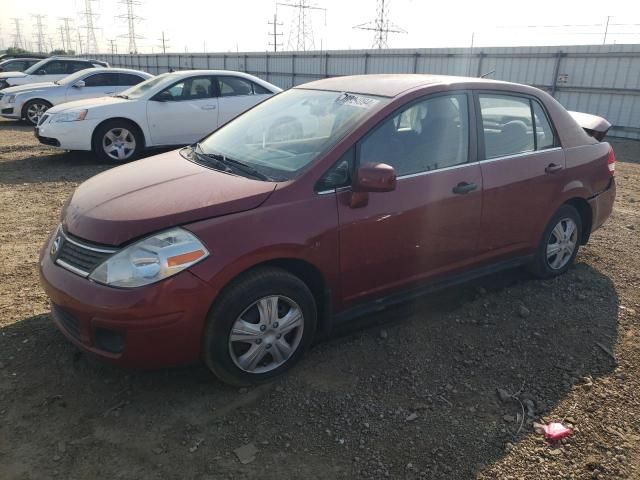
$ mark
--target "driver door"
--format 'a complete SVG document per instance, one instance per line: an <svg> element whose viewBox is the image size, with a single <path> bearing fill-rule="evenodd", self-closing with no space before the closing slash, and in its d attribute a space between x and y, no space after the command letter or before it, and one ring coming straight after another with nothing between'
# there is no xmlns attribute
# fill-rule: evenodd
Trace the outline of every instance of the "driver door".
<svg viewBox="0 0 640 480"><path fill-rule="evenodd" d="M215 80L213 76L195 76L176 82L147 101L147 119L152 140L154 145L180 145L193 143L214 130L218 127L218 99L216 95Z"/></svg>
<svg viewBox="0 0 640 480"><path fill-rule="evenodd" d="M118 73L101 72L86 76L83 80L85 85L82 87L71 85L67 87L67 101L85 99L113 95L117 89L116 85L118 82Z"/></svg>
<svg viewBox="0 0 640 480"><path fill-rule="evenodd" d="M67 71L69 62L62 60L52 60L39 69L34 75L35 81L38 82L53 82L57 80L61 79L68 75Z"/></svg>

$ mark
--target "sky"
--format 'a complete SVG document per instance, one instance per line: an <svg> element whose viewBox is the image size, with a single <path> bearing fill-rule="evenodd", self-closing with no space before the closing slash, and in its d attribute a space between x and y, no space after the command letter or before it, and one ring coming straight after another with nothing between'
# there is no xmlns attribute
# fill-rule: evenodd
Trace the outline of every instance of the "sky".
<svg viewBox="0 0 640 480"><path fill-rule="evenodd" d="M640 43L640 0L579 1L571 0L500 1L496 0L466 1L387 0L390 21L408 33L389 33L388 46L392 48L427 48L485 46L603 44L605 24L610 19L606 43ZM277 10L279 39L282 50L296 49L296 9L268 0L135 0L134 11L140 18L135 24L137 49L141 53L157 53L161 51L160 38L164 32L168 52L224 52L273 50L268 33L274 28L269 24ZM374 43L374 32L354 29L354 26L376 19L376 0L307 0L308 4L324 9L307 10L307 19L313 34L313 47L307 39L307 49L327 50L371 48ZM12 45L15 30L12 18L21 18L23 39L35 46L35 14L43 15L48 47L61 48L60 17L71 17L74 29L86 25L79 15L84 9L85 0L0 0L0 48ZM127 19L117 17L127 13L123 0L91 0L99 51L111 52L111 41L119 53L128 52ZM81 28L82 41L86 44L86 30ZM299 0L281 0L282 3L298 3ZM77 44L77 33L72 31L73 42Z"/></svg>

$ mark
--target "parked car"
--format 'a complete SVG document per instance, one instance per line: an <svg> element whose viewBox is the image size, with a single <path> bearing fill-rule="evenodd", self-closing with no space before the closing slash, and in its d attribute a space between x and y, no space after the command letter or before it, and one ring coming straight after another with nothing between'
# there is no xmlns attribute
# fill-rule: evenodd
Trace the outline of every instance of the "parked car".
<svg viewBox="0 0 640 480"><path fill-rule="evenodd" d="M6 72L0 73L0 90L13 86L31 83L51 82L62 79L68 75L87 68L109 67L108 63L96 60L89 60L81 58L61 57L51 57L42 60L34 64L23 72Z"/></svg>
<svg viewBox="0 0 640 480"><path fill-rule="evenodd" d="M117 94L152 77L149 73L136 70L115 68L92 68L79 71L55 82L36 83L7 88L0 92L0 114L5 118L17 120L25 120L33 126L37 125L40 118L48 109L55 105L75 100L94 98Z"/></svg>
<svg viewBox="0 0 640 480"><path fill-rule="evenodd" d="M0 61L0 72L22 72L28 68L41 60L42 59L36 58L27 58L21 58L11 59Z"/></svg>
<svg viewBox="0 0 640 480"><path fill-rule="evenodd" d="M45 54L29 53L10 53L0 54L0 61L5 61L3 60L18 58L32 58L41 59L48 58L49 55Z"/></svg>
<svg viewBox="0 0 640 480"><path fill-rule="evenodd" d="M166 73L155 77L125 91L115 97L73 102L52 108L38 125L36 134L42 143L70 150L91 150L101 159L118 163L132 160L146 148L173 145L184 145L193 142L209 133L236 116L281 90L274 85L246 73L227 71L201 70Z"/></svg>
<svg viewBox="0 0 640 480"><path fill-rule="evenodd" d="M191 146L109 170L81 184L62 210L62 223L47 240L40 255L40 273L57 327L78 347L125 366L158 367L203 360L224 381L239 385L261 382L284 372L299 360L318 332L327 332L332 325L443 286L520 264L542 278L558 276L571 267L579 248L610 215L615 195L615 157L610 145L588 135L560 103L546 93L529 86L472 78L419 75L373 75L329 78L292 88L258 105ZM588 129L603 134L607 123L587 116ZM278 133L284 124L289 126L286 140Z"/></svg>

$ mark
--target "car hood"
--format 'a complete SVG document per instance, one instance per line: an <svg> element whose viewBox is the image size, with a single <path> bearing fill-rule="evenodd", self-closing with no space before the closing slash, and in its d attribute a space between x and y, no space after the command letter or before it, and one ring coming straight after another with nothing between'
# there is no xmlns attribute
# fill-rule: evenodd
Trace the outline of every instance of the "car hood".
<svg viewBox="0 0 640 480"><path fill-rule="evenodd" d="M4 94L15 94L33 91L43 90L48 89L59 86L52 82L43 82L41 83L31 83L23 85L15 86L6 88L1 92Z"/></svg>
<svg viewBox="0 0 640 480"><path fill-rule="evenodd" d="M63 227L71 234L91 242L108 245L120 245L134 239L163 229L204 219L253 209L261 205L275 189L277 184L228 174L201 166L185 159L176 150L112 169L91 178L79 186L70 199L63 212Z"/></svg>
<svg viewBox="0 0 640 480"><path fill-rule="evenodd" d="M109 105L114 105L133 102L136 100L129 100L122 98L111 97L105 96L107 97L101 97L89 99L71 101L55 106L48 110L48 113L53 114L60 113L66 111L81 109L89 109Z"/></svg>
<svg viewBox="0 0 640 480"><path fill-rule="evenodd" d="M11 71L7 72L0 72L0 79L17 78L22 78L28 76L24 72L20 72Z"/></svg>

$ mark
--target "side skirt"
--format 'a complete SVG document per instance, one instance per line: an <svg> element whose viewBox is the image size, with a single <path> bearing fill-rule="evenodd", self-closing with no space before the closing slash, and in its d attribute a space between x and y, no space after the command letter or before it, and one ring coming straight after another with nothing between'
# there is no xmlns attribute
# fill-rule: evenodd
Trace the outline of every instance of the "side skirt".
<svg viewBox="0 0 640 480"><path fill-rule="evenodd" d="M471 281L491 274L525 265L529 263L533 260L534 254L514 258L478 268L454 275L439 281L431 282L417 286L379 298L375 300L360 304L338 313L330 317L326 323L330 326L326 331L331 331L331 327L336 326L362 316L384 310L394 305L406 302L430 293L446 288Z"/></svg>

